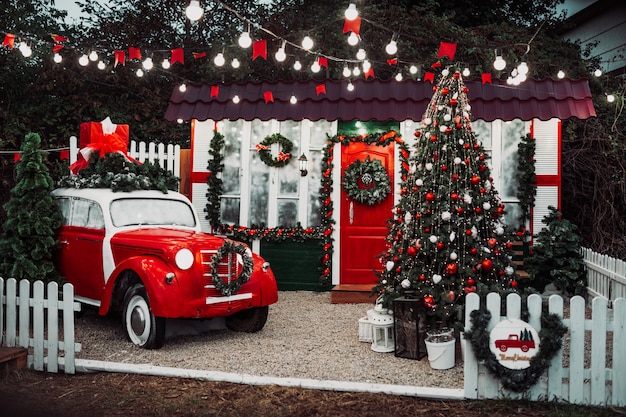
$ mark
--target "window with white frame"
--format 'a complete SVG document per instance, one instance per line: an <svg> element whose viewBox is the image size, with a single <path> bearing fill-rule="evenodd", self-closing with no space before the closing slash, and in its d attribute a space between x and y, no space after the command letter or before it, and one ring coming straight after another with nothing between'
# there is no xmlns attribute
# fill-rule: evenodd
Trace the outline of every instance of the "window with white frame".
<svg viewBox="0 0 626 417"><path fill-rule="evenodd" d="M336 123L325 121L262 121L257 119L252 121L221 121L218 125L218 130L224 135L225 145L224 170L222 174L224 189L221 200L221 221L226 224L237 224L250 227L293 227L300 223L303 227L316 226L321 224L320 213L319 190L321 182L321 165L324 147L328 137L333 135L336 129ZM285 167L270 167L260 159L256 146L267 137L278 132L293 143L290 162ZM297 159L304 154L308 160L307 175L301 177ZM275 158L280 150L278 144L273 144L269 150Z"/></svg>

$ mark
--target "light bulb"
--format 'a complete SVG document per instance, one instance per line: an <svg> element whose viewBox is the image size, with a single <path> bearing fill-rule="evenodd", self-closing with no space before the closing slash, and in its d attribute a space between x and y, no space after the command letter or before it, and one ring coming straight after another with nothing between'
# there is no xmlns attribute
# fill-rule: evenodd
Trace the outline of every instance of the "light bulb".
<svg viewBox="0 0 626 417"><path fill-rule="evenodd" d="M357 11L356 6L354 3L350 3L344 14L346 19L351 21L356 19L358 16L358 9Z"/></svg>
<svg viewBox="0 0 626 417"><path fill-rule="evenodd" d="M600 77L602 74L603 73L601 69L597 69L594 71L594 75L597 77Z"/></svg>
<svg viewBox="0 0 626 417"><path fill-rule="evenodd" d="M527 75L529 71L529 70L528 66L526 62L522 61L517 68L518 73L523 75Z"/></svg>
<svg viewBox="0 0 626 417"><path fill-rule="evenodd" d="M203 13L203 9L201 8L198 0L191 0L185 12L188 19L192 21L196 21L200 19L202 17Z"/></svg>
<svg viewBox="0 0 626 417"><path fill-rule="evenodd" d="M470 71L469 68L465 67L462 73L462 74L464 77L468 77L470 75Z"/></svg>
<svg viewBox="0 0 626 417"><path fill-rule="evenodd" d="M607 96L607 100L610 104L611 103L615 101L615 98L613 94L608 94Z"/></svg>
<svg viewBox="0 0 626 417"><path fill-rule="evenodd" d="M497 55L495 60L493 64L494 68L499 71L503 70L506 66L506 62L502 57L501 55Z"/></svg>
<svg viewBox="0 0 626 417"><path fill-rule="evenodd" d="M293 67L296 71L300 71L302 68L302 66L299 60L296 60L294 63Z"/></svg>
<svg viewBox="0 0 626 417"><path fill-rule="evenodd" d="M352 90L353 92L355 88L354 86L350 81L347 86L347 90L351 92Z"/></svg>
<svg viewBox="0 0 626 417"><path fill-rule="evenodd" d="M362 60L364 60L366 58L366 54L365 50L361 48L362 49L359 49L356 55L357 59Z"/></svg>
<svg viewBox="0 0 626 417"><path fill-rule="evenodd" d="M417 66L413 65L411 65L411 67L409 69L410 74L414 75L417 74L418 70Z"/></svg>
<svg viewBox="0 0 626 417"><path fill-rule="evenodd" d="M144 69L148 71L152 69L154 65L153 61L151 57L147 57L143 62L142 65Z"/></svg>
<svg viewBox="0 0 626 417"><path fill-rule="evenodd" d="M352 73L353 73L353 75L358 77L361 73L361 71L359 67L357 66L355 66Z"/></svg>
<svg viewBox="0 0 626 417"><path fill-rule="evenodd" d="M53 59L55 63L61 63L62 61L62 56L60 54L56 53L55 52Z"/></svg>
<svg viewBox="0 0 626 417"><path fill-rule="evenodd" d="M89 55L89 60L93 62L97 61L98 59L98 53L95 51L91 51Z"/></svg>
<svg viewBox="0 0 626 417"><path fill-rule="evenodd" d="M238 68L240 67L240 63L238 59L236 58L234 58L231 62L231 66L234 68Z"/></svg>
<svg viewBox="0 0 626 417"><path fill-rule="evenodd" d="M79 64L82 66L87 66L89 62L88 56L85 54L83 54L79 59Z"/></svg>
<svg viewBox="0 0 626 417"><path fill-rule="evenodd" d="M232 100L234 104L238 104L240 101L240 99L238 95L235 95Z"/></svg>
<svg viewBox="0 0 626 417"><path fill-rule="evenodd" d="M297 103L297 99L295 95L292 94L291 98L290 96L290 102L291 104L295 104Z"/></svg>
<svg viewBox="0 0 626 417"><path fill-rule="evenodd" d="M559 79L563 79L565 77L565 73L561 70L559 70L557 74L557 76Z"/></svg>
<svg viewBox="0 0 626 417"><path fill-rule="evenodd" d="M304 37L302 41L302 45L303 49L307 50L307 51L311 50L314 44L313 40L308 36L308 35Z"/></svg>
<svg viewBox="0 0 626 417"><path fill-rule="evenodd" d="M402 81L403 79L402 73L400 72L398 72L395 77L396 81Z"/></svg>
<svg viewBox="0 0 626 417"><path fill-rule="evenodd" d="M286 55L284 46L283 46L279 48L275 55L275 57L276 61L280 62L284 62L286 59Z"/></svg>
<svg viewBox="0 0 626 417"><path fill-rule="evenodd" d="M317 58L311 66L311 70L313 73L317 73L319 72L321 68L319 64L318 60Z"/></svg>
<svg viewBox="0 0 626 417"><path fill-rule="evenodd" d="M97 68L101 70L104 70L106 67L105 63L103 61L99 61L97 65Z"/></svg>
<svg viewBox="0 0 626 417"><path fill-rule="evenodd" d="M366 74L371 68L371 64L368 60L364 60L362 65L363 69L363 70Z"/></svg>
<svg viewBox="0 0 626 417"><path fill-rule="evenodd" d="M179 91L181 92L185 92L187 88L185 83L181 84L179 87Z"/></svg>
<svg viewBox="0 0 626 417"><path fill-rule="evenodd" d="M24 57L30 57L32 54L32 50L30 46L27 43L23 42L21 42L19 48L18 48Z"/></svg>
<svg viewBox="0 0 626 417"><path fill-rule="evenodd" d="M140 67L136 72L136 76L140 78L143 77L144 73L142 69Z"/></svg>
<svg viewBox="0 0 626 417"><path fill-rule="evenodd" d="M215 65L219 67L223 66L225 63L225 59L222 51L215 56L214 61Z"/></svg>
<svg viewBox="0 0 626 417"><path fill-rule="evenodd" d="M359 42L359 38L358 35L353 32L350 32L350 35L349 35L347 40L348 44L352 46L356 46Z"/></svg>
<svg viewBox="0 0 626 417"><path fill-rule="evenodd" d="M177 121L177 123L182 124L184 123L184 120L182 118L178 118Z"/></svg>
<svg viewBox="0 0 626 417"><path fill-rule="evenodd" d="M244 31L246 32L242 32L238 40L240 47L245 48L243 49L250 47L252 43L252 40L248 31Z"/></svg>
<svg viewBox="0 0 626 417"><path fill-rule="evenodd" d="M162 68L165 69L169 69L171 65L169 60L166 57L162 62Z"/></svg>
<svg viewBox="0 0 626 417"><path fill-rule="evenodd" d="M397 44L395 40L391 40L386 46L385 49L386 53L390 55L395 55L397 52Z"/></svg>
<svg viewBox="0 0 626 417"><path fill-rule="evenodd" d="M351 74L351 72L348 66L346 66L348 65L344 66L343 72L343 76L345 77L349 77Z"/></svg>

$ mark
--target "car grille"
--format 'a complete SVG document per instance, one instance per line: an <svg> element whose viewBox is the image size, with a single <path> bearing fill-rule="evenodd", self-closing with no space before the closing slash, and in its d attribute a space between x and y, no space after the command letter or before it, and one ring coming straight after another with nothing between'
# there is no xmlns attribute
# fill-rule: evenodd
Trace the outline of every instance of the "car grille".
<svg viewBox="0 0 626 417"><path fill-rule="evenodd" d="M238 260L237 254L233 253L227 253L219 262L217 270L219 278L225 283L229 283L237 279L242 272L243 266ZM205 281L205 295L208 297L219 297L223 296L220 291L215 289L212 276L212 270L211 266L213 257L218 250L204 250L200 252L202 256L203 274Z"/></svg>

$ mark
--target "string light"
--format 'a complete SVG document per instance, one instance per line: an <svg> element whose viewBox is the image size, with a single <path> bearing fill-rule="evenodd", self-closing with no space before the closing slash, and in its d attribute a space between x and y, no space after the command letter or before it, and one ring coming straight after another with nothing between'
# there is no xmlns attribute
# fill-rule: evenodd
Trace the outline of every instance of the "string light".
<svg viewBox="0 0 626 417"><path fill-rule="evenodd" d="M388 55L395 55L397 52L397 43L394 38L393 36L392 38L388 44L386 45L385 50Z"/></svg>
<svg viewBox="0 0 626 417"><path fill-rule="evenodd" d="M293 66L294 70L299 71L302 69L302 65L299 60L297 60L295 61Z"/></svg>
<svg viewBox="0 0 626 417"><path fill-rule="evenodd" d="M100 60L97 65L97 68L101 70L104 70L106 67L105 63L101 60Z"/></svg>
<svg viewBox="0 0 626 417"><path fill-rule="evenodd" d="M89 55L89 60L93 62L97 61L99 57L98 58L98 53L95 51L91 51Z"/></svg>
<svg viewBox="0 0 626 417"><path fill-rule="evenodd" d="M184 83L182 83L179 87L179 91L181 92L185 92L187 88L186 84Z"/></svg>
<svg viewBox="0 0 626 417"><path fill-rule="evenodd" d="M598 77L602 76L603 73L602 70L598 68L598 69L595 70L594 73L595 76Z"/></svg>
<svg viewBox="0 0 626 417"><path fill-rule="evenodd" d="M246 49L250 47L252 43L252 40L250 36L249 29L246 31L242 32L238 40L238 44L243 48Z"/></svg>
<svg viewBox="0 0 626 417"><path fill-rule="evenodd" d="M225 60L224 56L222 52L220 52L215 56L214 61L215 65L219 67L223 66L225 64Z"/></svg>
<svg viewBox="0 0 626 417"><path fill-rule="evenodd" d="M355 88L351 81L349 81L347 86L347 90L351 92L354 91Z"/></svg>
<svg viewBox="0 0 626 417"><path fill-rule="evenodd" d="M83 54L79 59L79 64L82 66L87 66L89 62L88 56L85 54Z"/></svg>
<svg viewBox="0 0 626 417"><path fill-rule="evenodd" d="M360 40L358 35L353 32L350 32L350 34L347 39L348 44L352 46L356 46L359 42Z"/></svg>
<svg viewBox="0 0 626 417"><path fill-rule="evenodd" d="M565 76L565 75L564 71L560 70L559 70L557 74L557 76L559 79L563 79Z"/></svg>
<svg viewBox="0 0 626 417"><path fill-rule="evenodd" d="M495 53L496 57L494 62L493 65L496 70L501 71L506 67L506 62L502 57L501 52L497 49L496 48Z"/></svg>
<svg viewBox="0 0 626 417"><path fill-rule="evenodd" d="M302 47L304 50L309 51L313 48L314 42L308 35L304 37L302 41Z"/></svg>
<svg viewBox="0 0 626 417"><path fill-rule="evenodd" d="M320 71L321 67L320 67L318 59L315 59L315 60L311 66L311 70L313 73L317 73Z"/></svg>
<svg viewBox="0 0 626 417"><path fill-rule="evenodd" d="M154 65L153 61L151 57L147 57L143 62L142 65L145 70L149 71L152 69Z"/></svg>
<svg viewBox="0 0 626 417"><path fill-rule="evenodd" d="M342 75L347 78L348 77L350 77L351 73L350 69L349 68L346 63L346 65L344 65L343 71Z"/></svg>
<svg viewBox="0 0 626 417"><path fill-rule="evenodd" d="M136 72L136 76L140 78L144 76L144 73L142 69L140 67Z"/></svg>
<svg viewBox="0 0 626 417"><path fill-rule="evenodd" d="M358 9L357 11L356 6L354 3L350 3L344 14L345 18L350 21L351 21L355 20L358 16Z"/></svg>
<svg viewBox="0 0 626 417"><path fill-rule="evenodd" d="M53 59L55 63L61 63L63 58L62 57L59 53L55 53Z"/></svg>
<svg viewBox="0 0 626 417"><path fill-rule="evenodd" d="M357 53L356 56L356 58L360 60L364 60L366 57L366 53L364 49L362 48L360 48Z"/></svg>
<svg viewBox="0 0 626 417"><path fill-rule="evenodd" d="M232 100L234 104L238 104L240 101L240 99L238 95L235 95L232 99Z"/></svg>
<svg viewBox="0 0 626 417"><path fill-rule="evenodd" d="M196 21L200 19L201 18L203 14L203 10L200 6L199 1L197 0L191 0L189 5L188 6L185 11L187 18L192 21Z"/></svg>
<svg viewBox="0 0 626 417"><path fill-rule="evenodd" d="M24 42L20 42L20 44L18 48L24 57L30 57L32 54L32 50L28 43Z"/></svg>
<svg viewBox="0 0 626 417"><path fill-rule="evenodd" d="M240 67L240 61L236 58L234 58L231 62L231 66L236 69Z"/></svg>
<svg viewBox="0 0 626 417"><path fill-rule="evenodd" d="M286 55L285 50L286 42L284 39L281 46L278 50L275 55L275 57L276 61L280 62L284 62L286 59Z"/></svg>
<svg viewBox="0 0 626 417"><path fill-rule="evenodd" d="M296 104L297 102L297 100L296 96L292 93L291 97L290 98L290 103L292 104Z"/></svg>
<svg viewBox="0 0 626 417"><path fill-rule="evenodd" d="M414 75L417 74L418 70L417 66L413 65L411 65L409 69L410 74Z"/></svg>
<svg viewBox="0 0 626 417"><path fill-rule="evenodd" d="M165 69L169 69L171 65L170 61L166 58L162 61L162 68Z"/></svg>
<svg viewBox="0 0 626 417"><path fill-rule="evenodd" d="M357 66L355 66L352 72L355 77L358 77L361 73L361 71L359 67Z"/></svg>
<svg viewBox="0 0 626 417"><path fill-rule="evenodd" d="M615 101L615 96L612 94L607 94L607 102L612 103Z"/></svg>
<svg viewBox="0 0 626 417"><path fill-rule="evenodd" d="M462 72L462 75L465 77L469 77L470 73L470 71L468 67L465 67Z"/></svg>
<svg viewBox="0 0 626 417"><path fill-rule="evenodd" d="M362 64L364 73L367 73L371 68L371 62L370 64L369 60L365 59Z"/></svg>
<svg viewBox="0 0 626 417"><path fill-rule="evenodd" d="M403 80L403 77L401 72L398 72L395 77L395 80L399 82Z"/></svg>

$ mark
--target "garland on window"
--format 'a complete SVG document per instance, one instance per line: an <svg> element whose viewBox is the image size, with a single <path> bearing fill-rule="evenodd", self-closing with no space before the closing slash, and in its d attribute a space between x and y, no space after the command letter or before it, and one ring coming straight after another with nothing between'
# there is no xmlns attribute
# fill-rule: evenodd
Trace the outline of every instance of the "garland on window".
<svg viewBox="0 0 626 417"><path fill-rule="evenodd" d="M207 214L205 218L209 220L212 230L218 230L221 221L221 197L223 193L223 182L219 175L224 169L222 150L225 144L224 136L214 130L214 135L210 143L209 153L210 157L207 168L210 173L207 179L208 190L206 195L207 201L205 211Z"/></svg>
<svg viewBox="0 0 626 417"><path fill-rule="evenodd" d="M374 205L383 202L391 191L389 176L385 168L379 160L372 160L368 154L365 160L357 160L348 166L344 173L342 180L342 187L350 198L362 204Z"/></svg>
<svg viewBox="0 0 626 417"><path fill-rule="evenodd" d="M471 329L465 332L465 337L470 343L478 361L484 365L492 375L499 379L505 389L518 393L526 391L534 385L551 364L552 360L562 347L562 340L567 330L558 315L554 314L542 315L541 320L542 327L539 333L540 343L538 352L530 361L530 365L527 369L515 370L507 368L500 363L490 348L490 334L487 329L491 319L491 314L486 308L471 311L470 317L472 325Z"/></svg>
<svg viewBox="0 0 626 417"><path fill-rule="evenodd" d="M293 144L290 140L279 134L274 134L269 136L265 137L263 141L256 145L256 149L259 154L260 159L267 165L271 167L283 167L288 164L291 158L291 152L293 148ZM281 149L276 158L273 158L270 148L273 143L278 143Z"/></svg>
<svg viewBox="0 0 626 417"><path fill-rule="evenodd" d="M248 248L244 245L233 241L225 240L223 244L212 257L211 265L212 275L212 281L218 291L225 296L230 296L236 293L242 285L249 281L253 267L253 261L252 257L249 253ZM218 267L222 260L222 258L229 254L237 254L241 255L243 262L243 268L239 276L234 280L227 283L222 280L218 273Z"/></svg>

